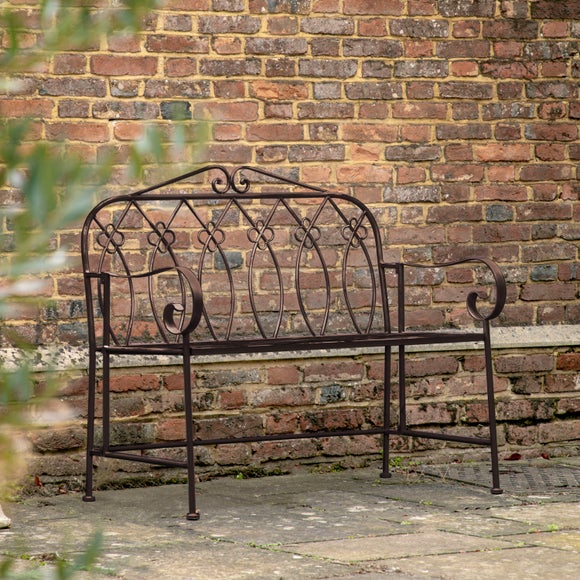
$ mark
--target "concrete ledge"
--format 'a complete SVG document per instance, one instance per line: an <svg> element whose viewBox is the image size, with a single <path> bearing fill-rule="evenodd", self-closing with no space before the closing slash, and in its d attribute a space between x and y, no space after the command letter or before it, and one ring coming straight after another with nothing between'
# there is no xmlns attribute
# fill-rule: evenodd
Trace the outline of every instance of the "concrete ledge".
<svg viewBox="0 0 580 580"><path fill-rule="evenodd" d="M492 328L492 345L495 350L580 346L580 325L502 327ZM14 369L28 362L30 369L37 372L46 371L61 371L88 368L88 349L84 346L57 345L42 347L25 354L20 349L10 348L0 349L0 365L7 370ZM373 354L382 352L381 348L364 348L358 349L346 348L341 350L295 351L280 353L266 353L235 355L206 356L197 358L196 362L205 364L240 361L254 361L311 358L323 358L341 356L354 356L364 354ZM179 365L180 357L164 356L144 356L130 358L114 357L112 366L119 368L128 368ZM479 350L483 347L480 342L446 344L407 347L408 352L445 352L467 350Z"/></svg>

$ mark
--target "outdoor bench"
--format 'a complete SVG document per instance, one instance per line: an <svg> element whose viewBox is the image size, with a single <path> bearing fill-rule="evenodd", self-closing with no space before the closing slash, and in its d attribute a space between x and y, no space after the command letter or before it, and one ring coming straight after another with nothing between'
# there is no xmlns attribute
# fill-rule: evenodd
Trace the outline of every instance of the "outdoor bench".
<svg viewBox="0 0 580 580"><path fill-rule="evenodd" d="M89 336L89 382L85 501L93 501L93 458L97 456L187 468L189 496L188 519L198 519L195 494L195 447L202 445L360 435L382 435L382 477L389 477L389 436L401 435L488 446L491 450L492 494L500 492L489 321L501 314L506 298L506 284L499 267L485 257L469 256L467 246L465 259L437 265L407 264L386 259L382 238L387 226L364 203L352 196L298 183L289 169L285 175L274 175L259 168L241 167L232 171L214 164L136 192L107 199L95 205L84 223L81 241ZM286 433L249 433L239 437L199 438L193 410L191 365L199 356L214 355L323 351L360 348L384 352L384 381L381 425L364 423L352 429L328 429ZM489 437L479 437L407 428L406 419L406 348L416 345L458 344L482 342L484 351ZM179 441L115 442L110 386L112 356L176 355L183 366L185 439ZM412 330L406 324L405 274L410 270L425 272L429 268L444 269L459 264L473 268L486 285L466 293L467 312L477 323L475 329ZM398 423L391 427L391 360L393 348L398 356ZM483 314L479 299L485 297L487 313Z"/></svg>

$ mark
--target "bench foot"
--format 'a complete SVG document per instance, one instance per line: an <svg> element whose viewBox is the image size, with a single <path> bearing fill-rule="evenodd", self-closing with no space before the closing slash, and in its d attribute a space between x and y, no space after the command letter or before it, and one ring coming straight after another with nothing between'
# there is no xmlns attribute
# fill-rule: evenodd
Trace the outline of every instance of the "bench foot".
<svg viewBox="0 0 580 580"><path fill-rule="evenodd" d="M380 473L380 478L385 479L391 478L392 476L393 475L389 472L384 472L384 471Z"/></svg>
<svg viewBox="0 0 580 580"><path fill-rule="evenodd" d="M196 512L191 512L187 514L186 519L192 521L196 521L200 519L200 512L198 511L194 511Z"/></svg>
<svg viewBox="0 0 580 580"><path fill-rule="evenodd" d="M82 497L82 501L85 502L95 502L96 500L95 496L91 495L85 495Z"/></svg>
<svg viewBox="0 0 580 580"><path fill-rule="evenodd" d="M495 488L491 488L491 493L494 495L499 495L503 494L504 490L501 488L497 488L493 487Z"/></svg>

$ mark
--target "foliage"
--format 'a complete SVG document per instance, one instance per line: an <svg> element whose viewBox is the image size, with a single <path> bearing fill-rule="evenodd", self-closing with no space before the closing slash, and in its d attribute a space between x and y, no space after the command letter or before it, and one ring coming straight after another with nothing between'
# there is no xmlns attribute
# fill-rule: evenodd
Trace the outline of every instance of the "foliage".
<svg viewBox="0 0 580 580"><path fill-rule="evenodd" d="M0 263L0 349L18 352L17 360L7 364L0 359L0 498L3 484L14 475L16 460L23 454L18 449L13 427L23 425L26 410L32 398L38 399L33 378L34 347L28 337L19 336L18 327L10 322L18 308L38 306L48 272L64 268L68 250L55 242L55 232L77 226L93 204L98 190L117 169L113 158L92 164L73 152L66 142L44 141L38 139L38 127L44 120L40 117L0 119L0 249L4 257ZM27 73L34 74L38 67L60 51L80 50L88 46L98 46L104 37L114 34L137 34L147 14L158 5L158 0L113 0L104 8L102 2L79 2L75 0L41 0L21 7L0 0L0 34L3 50L0 54L0 95L6 99L18 95L20 84ZM146 163L168 163L174 154L182 152L188 140L193 149L198 145L185 135L192 128L174 119L170 127L143 126L143 135L128 148L126 167L129 178L138 179ZM198 130L193 139L204 141Z"/></svg>
<svg viewBox="0 0 580 580"><path fill-rule="evenodd" d="M46 554L41 558L34 558L35 562L40 559L43 565L36 569L30 566L25 566L26 570L18 572L14 571L15 565L15 559L6 559L0 563L0 580L4 579L17 580L34 580L38 578L42 578L46 580L68 580L75 577L78 572L86 571L90 571L95 567L102 548L102 533L95 533L88 541L84 549L71 561L64 558L58 554ZM25 559L23 555L19 559ZM45 565L51 563L50 567Z"/></svg>

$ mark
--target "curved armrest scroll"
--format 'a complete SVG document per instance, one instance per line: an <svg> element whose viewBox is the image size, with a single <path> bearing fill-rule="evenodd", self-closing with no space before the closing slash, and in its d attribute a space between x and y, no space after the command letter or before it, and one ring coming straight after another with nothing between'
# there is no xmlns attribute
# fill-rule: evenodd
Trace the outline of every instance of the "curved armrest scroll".
<svg viewBox="0 0 580 580"><path fill-rule="evenodd" d="M192 297L192 310L188 322L184 321L185 305L178 303L167 304L164 309L163 314L163 321L166 328L171 334L178 335L186 335L192 332L196 328L200 321L203 313L203 296L200 283L196 275L188 268L177 266L176 269L180 278L184 279L188 287ZM179 322L175 321L175 314L179 315Z"/></svg>
<svg viewBox="0 0 580 580"><path fill-rule="evenodd" d="M477 291L473 291L468 294L466 301L467 309L469 313L474 319L482 321L489 321L499 316L505 305L507 293L507 288L505 278L502 272L496 263L486 258L480 257L475 257L454 261L430 265L418 264L414 263L404 265L415 267L443 267L459 265L469 263L481 263L486 265L492 273L494 279L496 294L494 306L492 310L489 314L485 315L480 312L477 305L478 299L482 297Z"/></svg>

